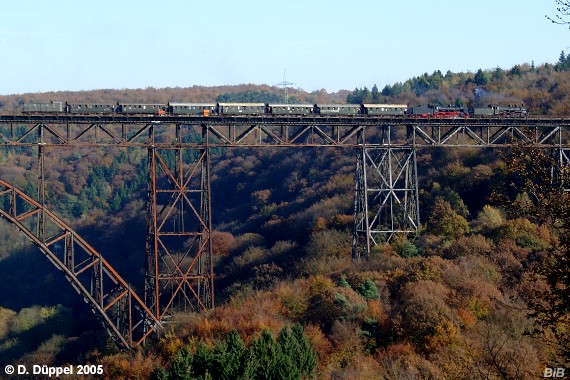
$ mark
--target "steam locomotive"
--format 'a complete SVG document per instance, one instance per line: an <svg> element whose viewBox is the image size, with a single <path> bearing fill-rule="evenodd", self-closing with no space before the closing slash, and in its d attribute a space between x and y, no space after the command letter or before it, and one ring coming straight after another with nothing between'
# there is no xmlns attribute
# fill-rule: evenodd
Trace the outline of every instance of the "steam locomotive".
<svg viewBox="0 0 570 380"><path fill-rule="evenodd" d="M458 118L481 117L526 117L528 112L524 106L512 105L507 106L493 105L477 108L431 105L409 106L405 104L280 104L258 103L184 103L170 102L166 104L135 104L127 103L105 104L80 104L56 101L46 103L27 103L23 105L23 114L72 114L76 115L105 114L195 116L234 115L337 115L404 116L420 118Z"/></svg>

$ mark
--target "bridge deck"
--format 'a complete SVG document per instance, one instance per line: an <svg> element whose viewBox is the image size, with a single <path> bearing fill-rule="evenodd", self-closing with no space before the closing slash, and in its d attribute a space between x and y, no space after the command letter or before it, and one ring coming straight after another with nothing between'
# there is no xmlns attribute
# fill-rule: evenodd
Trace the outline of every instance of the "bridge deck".
<svg viewBox="0 0 570 380"><path fill-rule="evenodd" d="M275 116L271 115L199 116L60 115L18 115L0 115L0 146L26 145L103 146L115 145L122 146L193 147L206 145L213 146L329 146L354 147L365 145L408 147L435 146L465 146L498 147L520 142L546 147L570 148L570 119L538 117L520 118L452 118L448 119L372 116Z"/></svg>

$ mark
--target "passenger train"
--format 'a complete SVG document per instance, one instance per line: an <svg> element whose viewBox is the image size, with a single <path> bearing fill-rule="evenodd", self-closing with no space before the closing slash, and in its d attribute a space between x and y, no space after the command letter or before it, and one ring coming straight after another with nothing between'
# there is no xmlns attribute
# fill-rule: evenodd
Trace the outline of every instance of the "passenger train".
<svg viewBox="0 0 570 380"><path fill-rule="evenodd" d="M184 103L170 102L166 104L135 104L127 103L105 104L83 104L54 101L49 103L27 103L23 105L23 114L71 114L75 115L106 114L139 115L203 116L234 115L336 115L348 116L352 115L385 116L402 116L422 118L458 118L481 117L526 117L528 112L524 106L512 105L507 106L493 105L477 108L433 105L409 106L405 104L280 104L258 103Z"/></svg>

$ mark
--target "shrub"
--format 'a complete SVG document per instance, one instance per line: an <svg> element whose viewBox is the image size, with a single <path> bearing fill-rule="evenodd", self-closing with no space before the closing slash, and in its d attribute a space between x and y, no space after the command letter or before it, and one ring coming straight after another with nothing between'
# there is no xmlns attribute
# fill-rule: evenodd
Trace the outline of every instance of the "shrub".
<svg viewBox="0 0 570 380"><path fill-rule="evenodd" d="M463 256L472 255L489 255L492 251L494 247L490 240L481 235L477 234L478 235L467 236L463 236L451 242L449 246L444 251L444 258L453 259Z"/></svg>
<svg viewBox="0 0 570 380"><path fill-rule="evenodd" d="M499 236L503 238L508 238L514 240L517 244L519 246L523 248L528 248L534 251L542 250L548 247L550 238L544 229L542 229L525 218L520 218L507 221L500 229Z"/></svg>
<svg viewBox="0 0 570 380"><path fill-rule="evenodd" d="M437 333L436 326L442 326L447 323L451 323L455 319L454 314L447 304L448 293L451 291L441 284L430 281L421 280L419 281L406 284L398 296L398 309L399 334L410 338L416 344L418 348L425 349L430 342L431 337Z"/></svg>
<svg viewBox="0 0 570 380"><path fill-rule="evenodd" d="M420 255L420 251L418 249L413 243L406 239L397 239L392 245L397 254L405 258L415 257Z"/></svg>
<svg viewBox="0 0 570 380"><path fill-rule="evenodd" d="M478 215L476 219L473 224L477 230L487 231L495 229L501 226L506 222L504 218L499 210L489 205L485 205Z"/></svg>
<svg viewBox="0 0 570 380"><path fill-rule="evenodd" d="M352 241L350 235L345 232L341 232L336 230L326 230L322 231L319 231L312 234L306 248L307 254L312 257L330 257L334 258L345 257L349 257L351 254Z"/></svg>
<svg viewBox="0 0 570 380"><path fill-rule="evenodd" d="M357 291L361 296L367 300L377 300L379 297L379 293L378 289L376 285L371 279L367 278L364 283L360 285Z"/></svg>
<svg viewBox="0 0 570 380"><path fill-rule="evenodd" d="M305 316L306 320L314 323L318 323L325 331L329 331L335 321L340 319L347 320L362 319L367 308L365 300L353 290L345 287L335 287L316 294L309 299L309 306Z"/></svg>

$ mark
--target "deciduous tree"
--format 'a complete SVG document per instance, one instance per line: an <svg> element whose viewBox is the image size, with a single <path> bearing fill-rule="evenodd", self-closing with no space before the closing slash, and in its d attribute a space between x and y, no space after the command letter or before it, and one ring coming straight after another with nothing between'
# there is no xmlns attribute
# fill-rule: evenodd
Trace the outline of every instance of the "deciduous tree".
<svg viewBox="0 0 570 380"><path fill-rule="evenodd" d="M433 206L427 222L428 230L435 235L442 236L448 238L457 238L463 235L469 231L469 225L466 219L453 210L450 203L441 198L437 197Z"/></svg>
<svg viewBox="0 0 570 380"><path fill-rule="evenodd" d="M552 239L547 257L539 262L535 272L540 281L547 281L547 288L530 301L531 315L535 320L535 333L540 334L556 349L558 357L552 359L566 365L570 362L570 194L566 189L570 181L570 165L563 165L553 156L540 149L529 146L516 146L506 160L508 171L512 176L513 184L519 192L524 191L529 199L523 204L517 201L517 191L503 192L503 202L518 209L523 207L528 216L538 223L547 225L557 235L558 239Z"/></svg>

